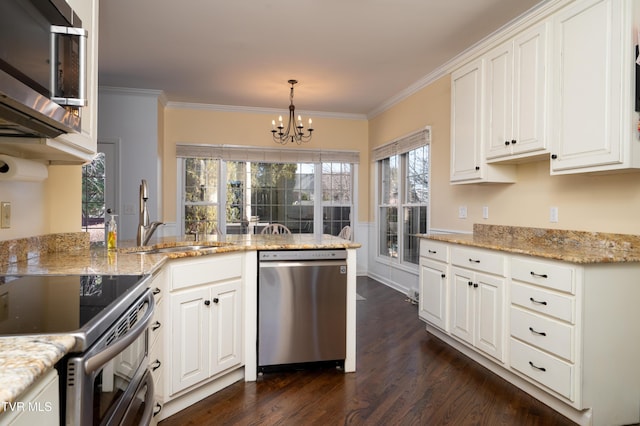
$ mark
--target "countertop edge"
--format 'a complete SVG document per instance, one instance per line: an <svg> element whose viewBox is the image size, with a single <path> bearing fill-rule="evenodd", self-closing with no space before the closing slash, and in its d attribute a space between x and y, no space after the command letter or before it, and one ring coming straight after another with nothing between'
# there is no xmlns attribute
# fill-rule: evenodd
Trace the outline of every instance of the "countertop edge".
<svg viewBox="0 0 640 426"><path fill-rule="evenodd" d="M629 263L635 263L640 262L640 254L636 251L611 249L595 247L566 247L561 245L549 246L540 246L524 241L515 241L505 242L500 240L488 238L479 238L471 234L418 234L417 237L430 240L450 243L511 253L531 256L579 264Z"/></svg>

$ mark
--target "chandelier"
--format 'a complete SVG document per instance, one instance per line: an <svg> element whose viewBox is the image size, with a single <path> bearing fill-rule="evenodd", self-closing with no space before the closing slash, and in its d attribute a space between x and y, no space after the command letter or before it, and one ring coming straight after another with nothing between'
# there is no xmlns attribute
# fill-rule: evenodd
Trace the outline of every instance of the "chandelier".
<svg viewBox="0 0 640 426"><path fill-rule="evenodd" d="M283 123L283 117L279 115L277 127L276 125L276 121L272 119L272 133L274 142L284 145L288 143L296 143L299 145L304 142L310 141L313 131L311 118L308 121L307 133L305 134L304 126L300 115L298 115L296 121L295 111L295 107L293 103L294 90L294 86L299 81L292 79L287 81L291 85L290 94L289 119L285 131L285 127Z"/></svg>

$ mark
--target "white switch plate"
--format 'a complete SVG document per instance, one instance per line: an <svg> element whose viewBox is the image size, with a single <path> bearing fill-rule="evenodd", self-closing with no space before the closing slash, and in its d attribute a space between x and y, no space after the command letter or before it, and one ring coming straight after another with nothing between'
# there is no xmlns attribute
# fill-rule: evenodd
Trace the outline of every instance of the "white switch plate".
<svg viewBox="0 0 640 426"><path fill-rule="evenodd" d="M549 219L551 223L557 223L559 219L559 216L558 207L551 207L550 210L550 214Z"/></svg>
<svg viewBox="0 0 640 426"><path fill-rule="evenodd" d="M482 215L483 219L488 219L489 217L489 207L487 206L483 206L482 211Z"/></svg>
<svg viewBox="0 0 640 426"><path fill-rule="evenodd" d="M11 218L11 206L10 202L1 202L0 205L0 228L5 229L10 228L11 224L10 222Z"/></svg>
<svg viewBox="0 0 640 426"><path fill-rule="evenodd" d="M462 219L466 219L467 217L467 206L459 206L459 218Z"/></svg>

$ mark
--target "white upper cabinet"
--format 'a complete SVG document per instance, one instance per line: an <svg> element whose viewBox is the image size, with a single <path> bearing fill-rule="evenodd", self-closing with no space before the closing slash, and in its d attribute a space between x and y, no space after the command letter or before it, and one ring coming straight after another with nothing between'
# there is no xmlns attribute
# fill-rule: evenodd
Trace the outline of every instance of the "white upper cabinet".
<svg viewBox="0 0 640 426"><path fill-rule="evenodd" d="M640 154L634 125L637 118L633 105L635 61L633 39L634 4L633 0L581 0L561 10L553 16L554 32L553 62L557 64L554 68L553 115L553 141L551 163L551 174L609 171L640 167Z"/></svg>
<svg viewBox="0 0 640 426"><path fill-rule="evenodd" d="M486 94L485 104L486 118L486 161L519 160L533 156L548 154L547 145L549 79L547 75L549 50L547 46L551 23L544 22L527 30L505 43L495 48L485 55L486 61L486 76L485 80Z"/></svg>
<svg viewBox="0 0 640 426"><path fill-rule="evenodd" d="M82 27L87 30L86 89L87 105L81 108L81 129L80 133L63 134L54 139L44 138L0 137L0 152L21 157L47 160L54 164L82 164L91 160L97 151L97 107L98 85L98 25L99 7L98 0L66 0L82 22Z"/></svg>
<svg viewBox="0 0 640 426"><path fill-rule="evenodd" d="M509 166L494 167L486 164L484 160L484 143L483 139L484 125L483 120L484 88L485 58L480 58L466 64L452 73L451 82L451 157L450 182L455 183L503 182L513 182L515 178L514 170Z"/></svg>
<svg viewBox="0 0 640 426"><path fill-rule="evenodd" d="M88 102L87 106L82 108L81 114L81 132L76 134L63 134L56 139L61 143L63 152L67 152L71 159L76 156L80 160L90 160L97 151L97 108L98 86L98 23L99 7L98 0L66 0L82 21L83 27L88 33L87 43L86 86Z"/></svg>

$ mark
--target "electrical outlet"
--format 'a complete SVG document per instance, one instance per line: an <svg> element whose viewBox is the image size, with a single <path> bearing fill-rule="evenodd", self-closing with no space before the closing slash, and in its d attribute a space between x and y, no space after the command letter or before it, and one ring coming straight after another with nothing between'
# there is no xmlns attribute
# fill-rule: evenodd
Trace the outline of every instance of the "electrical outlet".
<svg viewBox="0 0 640 426"><path fill-rule="evenodd" d="M559 216L558 207L551 207L550 210L550 214L549 219L551 223L557 223L559 220Z"/></svg>
<svg viewBox="0 0 640 426"><path fill-rule="evenodd" d="M483 219L488 219L489 217L489 207L487 206L483 206L482 209L482 215Z"/></svg>
<svg viewBox="0 0 640 426"><path fill-rule="evenodd" d="M467 207L466 205L464 206L459 206L459 218L462 219L466 219L467 217Z"/></svg>
<svg viewBox="0 0 640 426"><path fill-rule="evenodd" d="M0 205L0 228L5 229L10 228L11 224L11 206L10 202L1 202Z"/></svg>

